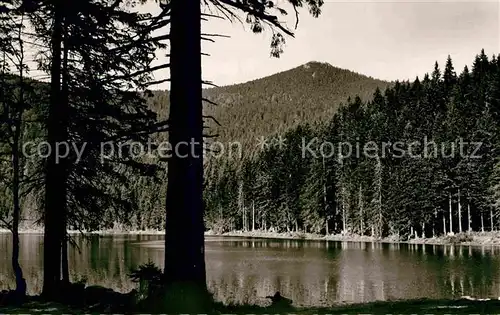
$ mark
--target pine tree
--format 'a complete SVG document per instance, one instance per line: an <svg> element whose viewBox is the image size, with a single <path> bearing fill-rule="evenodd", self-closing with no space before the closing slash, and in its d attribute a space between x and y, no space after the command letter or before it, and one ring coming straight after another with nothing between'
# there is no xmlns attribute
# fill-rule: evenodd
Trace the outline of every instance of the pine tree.
<svg viewBox="0 0 500 315"><path fill-rule="evenodd" d="M455 73L451 56L448 56L443 76L443 80L444 86L446 92L449 93L451 92L456 83L457 78L456 73Z"/></svg>
<svg viewBox="0 0 500 315"><path fill-rule="evenodd" d="M40 3L38 8L31 15L31 20L39 39L50 47L49 58L39 60L44 70L50 69L51 77L50 89L51 97L46 128L48 141L52 149L66 143L81 151L72 153L60 158L54 149L47 161L45 172L44 251L44 284L43 295L50 299L57 298L62 265L64 282L69 282L69 273L67 265L67 225L90 230L100 228L104 212L117 209L127 211L137 203L130 197L123 197L130 194L117 188L119 183L127 185L127 172L135 170L149 176L155 169L140 160L134 159L131 152L119 152L115 155L103 151L103 144L132 141L145 141L148 135L164 126L161 122L155 123L156 116L147 108L144 97L139 92L151 78L153 53L159 43L148 34L148 26L144 23L150 16L127 12L126 5L97 0L80 2L72 7L57 0L52 3ZM102 154L110 155L111 161L104 161Z"/></svg>
<svg viewBox="0 0 500 315"><path fill-rule="evenodd" d="M12 253L11 262L16 281L16 294L19 301L26 295L26 282L23 276L23 272L19 262L19 229L21 218L23 195L31 191L24 182L27 173L25 169L26 158L22 153L23 144L28 140L24 133L27 126L26 117L32 109L30 103L34 97L32 81L25 78L28 69L25 63L25 44L22 36L25 26L25 17L24 6L17 1L6 1L0 7L0 52L2 56L0 77L1 91L0 126L1 133L0 140L0 157L9 157L6 159L0 158L1 163L7 162L8 176L3 177L0 183L10 187L10 194L7 207L13 209L7 212L6 217L11 217L11 222L1 219L12 232ZM6 151L1 150L5 147Z"/></svg>
<svg viewBox="0 0 500 315"><path fill-rule="evenodd" d="M191 0L184 1L174 0L163 6L163 14L168 11L170 18L170 71L171 77L169 127L169 140L174 148L183 143L190 143L193 148L189 151L186 145L168 161L166 233L165 269L167 290L176 295L177 287L191 287L195 296L204 296L206 291L204 252L203 201L203 159L202 155L203 131L201 58L201 40L211 35L201 33L202 5L201 1ZM260 33L265 24L280 30L273 35L271 45L271 55L280 56L284 39L282 32L292 36L292 31L285 28L270 11L275 11L282 14L286 13L281 8L275 7L272 1L255 2L225 1L212 1L204 5L212 6L228 17L236 17L235 11L239 11L247 14L247 21L251 26L253 32ZM319 16L322 1L307 1L307 5L314 16ZM193 306L192 301L182 301L174 299L179 307ZM295 8L303 5L302 1L290 2ZM205 303L201 303L200 308L204 307Z"/></svg>

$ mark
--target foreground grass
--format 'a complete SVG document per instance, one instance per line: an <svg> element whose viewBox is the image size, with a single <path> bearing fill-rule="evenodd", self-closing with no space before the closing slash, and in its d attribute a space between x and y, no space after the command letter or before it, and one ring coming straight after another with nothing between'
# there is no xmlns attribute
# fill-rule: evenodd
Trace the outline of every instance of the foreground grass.
<svg viewBox="0 0 500 315"><path fill-rule="evenodd" d="M494 314L500 311L500 300L478 301L474 301L465 299L455 300L439 300L421 299L418 300L376 302L361 304L346 305L327 307L296 308L263 307L247 305L233 305L225 306L219 303L215 304L212 312L206 312L210 314L301 314L306 315L311 314ZM22 307L8 307L0 308L0 314L102 314L107 311L94 312L82 309L73 309L64 305L56 303L47 303L35 301L25 303ZM130 314L142 312L134 312L130 309Z"/></svg>
<svg viewBox="0 0 500 315"><path fill-rule="evenodd" d="M270 307L265 308L248 306L227 306L220 310L222 314L300 314L306 315L321 314L492 314L500 312L500 301L496 300L482 301L473 301L464 299L456 300L442 300L420 299L419 300L387 301L328 307L294 308L286 309L282 309Z"/></svg>

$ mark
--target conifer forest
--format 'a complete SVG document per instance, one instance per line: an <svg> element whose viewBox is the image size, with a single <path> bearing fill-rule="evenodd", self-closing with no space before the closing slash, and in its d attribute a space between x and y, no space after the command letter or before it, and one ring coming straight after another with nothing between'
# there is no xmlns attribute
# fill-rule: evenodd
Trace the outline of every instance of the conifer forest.
<svg viewBox="0 0 500 315"><path fill-rule="evenodd" d="M277 58L288 53L286 44L301 27L300 17L327 19L322 13L324 0L289 0L278 2L258 0L0 0L0 228L10 233L9 259L16 288L0 295L17 303L24 300L30 282L20 257L21 233L43 230L43 286L40 293L42 300L66 302L81 294L72 274L68 252L77 247L76 235L107 231L118 233L158 231L164 234L163 271L152 264L143 265L129 275L137 283L147 279L149 288L140 310L170 311L204 312L212 302L206 283L205 236L253 232L301 235L359 237L397 242L500 231L500 54L477 47L477 54L464 68L455 66L452 56L428 65L428 73L412 80L381 80L323 62L314 61L244 83L219 86L203 77L203 42L217 43L223 35L204 32L203 24L219 18L243 24L252 33L270 35L266 57ZM295 18L295 28L280 21L288 15ZM129 298L116 292L112 299ZM139 9L147 4L154 12ZM269 299L283 299L278 293Z"/></svg>

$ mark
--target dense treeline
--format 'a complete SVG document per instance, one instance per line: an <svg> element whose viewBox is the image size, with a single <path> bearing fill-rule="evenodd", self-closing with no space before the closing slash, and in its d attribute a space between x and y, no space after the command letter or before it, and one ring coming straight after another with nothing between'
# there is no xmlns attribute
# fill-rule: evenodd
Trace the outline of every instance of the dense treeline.
<svg viewBox="0 0 500 315"><path fill-rule="evenodd" d="M267 120L257 119L246 128L238 128L244 123L218 126L227 133L220 137L227 141L240 140L252 152L240 162L223 158L210 161L206 166L205 195L207 228L219 231L260 229L282 231L303 231L321 233L350 233L380 236L415 234L429 236L470 230L479 231L498 228L498 149L498 129L500 116L498 112L498 57L490 59L482 52L474 61L471 71L466 68L457 76L450 58L442 72L437 65L432 73L421 80L402 82L383 90L388 85L374 80L353 80L350 84L361 88L362 98L352 97L345 105L328 107L317 119L312 111L304 114L309 119L283 120L282 132L271 132L266 126L275 126L280 120L270 113ZM128 175L132 190L121 196L135 206L126 211L105 210L94 228L145 229L163 229L165 221L164 214L165 172L156 177ZM23 218L32 222L40 217L36 210L37 193L31 192L26 198ZM155 92L148 99L149 107L161 114L169 92ZM248 84L206 90L205 94L213 93L212 99L220 101L226 89L248 88ZM316 67L316 71L339 71L315 62L290 71L296 74ZM33 118L25 135L41 140L43 132ZM339 143L350 143L353 151L359 146L360 153L345 157L349 146L343 145L339 155ZM267 137L264 149L255 142L258 134L265 135L274 134L275 138ZM245 101L241 110L251 106L246 101L253 98L238 89L237 93ZM38 106L29 110L26 115L42 116L43 110ZM427 155L422 158L402 156L410 150L413 155ZM5 194L4 209L8 209L9 197ZM369 98L366 92L381 87ZM31 168L25 172L33 172L35 163L31 162ZM370 153L363 154L365 145ZM276 91L270 92L266 94L279 95ZM227 111L234 107L225 104ZM154 140L165 140L164 135ZM342 97L332 93L334 99ZM370 146L377 148L376 155ZM300 121L313 121L305 124Z"/></svg>
<svg viewBox="0 0 500 315"><path fill-rule="evenodd" d="M498 228L498 140L499 60L494 56L490 61L483 51L475 60L470 71L466 68L457 76L450 58L442 72L436 63L433 73L413 82L399 82L383 91L387 84L345 71L355 78L349 84L361 89L362 98L353 96L345 105L327 107L324 99L317 114L304 106L302 119L280 119L271 112L262 119L248 120L248 128L239 128L243 123L218 126L224 133L218 140L232 141L240 140L251 153L239 162L225 158L208 161L205 181L206 227L217 231L248 230L302 231L320 233L349 233L379 236L407 235L430 236L470 230L485 231ZM131 190L121 189L125 195L117 194L132 205L127 211L104 210L95 228L142 229L163 229L165 222L164 214L165 172L155 177L128 174ZM231 88L244 101L241 110L251 107L252 90L245 92L254 82L228 87L206 90L205 94L220 102ZM23 200L23 219L33 222L40 217L35 210L40 193L31 191ZM318 63L311 63L290 71L290 77L305 76L315 78L305 71L341 73L338 69ZM159 91L148 97L149 107L161 114L167 101L168 92ZM29 125L25 133L32 139L44 139L36 118L25 120ZM43 93L35 93L37 105L25 113L31 117L43 117ZM235 108L223 102L221 107L206 110L215 116ZM332 105L338 99L354 95L354 89L348 94L331 93ZM264 95L280 95L280 86L277 82L274 90L262 90ZM7 210L11 200L4 185L3 209ZM256 145L257 135L271 135L262 146ZM30 161L25 173L34 173L37 162ZM301 102L292 101L282 104L290 109ZM227 117L221 122L238 120L237 116ZM347 158L348 142L354 152ZM380 86L371 98L366 93ZM267 130L269 126L275 126L277 131ZM42 90L44 85L39 83L36 90ZM155 141L167 139L162 134ZM269 83L267 78L255 82ZM321 89L329 84L317 83ZM281 95L290 96L284 89ZM362 154L366 146L368 153ZM155 160L150 163L163 163Z"/></svg>
<svg viewBox="0 0 500 315"><path fill-rule="evenodd" d="M210 127L207 133L218 136L206 141L219 141L225 145L236 142L241 143L241 151L234 145L232 158L226 153L223 160L210 159L209 153L205 171L206 176L216 170L224 172L225 164L230 163L239 170L246 158L255 156L259 152L258 137L282 133L304 122L324 122L336 112L340 103L348 98L358 95L364 100L370 100L376 88L386 89L389 83L321 63L312 62L302 66L255 81L229 86L204 89L204 96L216 105L207 104L204 109L206 116L214 117L220 125L212 120L206 120ZM155 177L126 173L129 188L122 187L119 196L133 202L133 207L118 211L105 210L102 216L95 216L100 220L86 229L163 229L165 224L164 214L166 186L165 162L156 157L146 158L148 162L159 166ZM169 91L153 91L144 96L149 109L156 113L159 120L166 120L169 106ZM47 100L36 102L38 110L34 114L41 121L36 125L30 124L26 130L35 131L38 125L38 131L32 135L33 141L38 143L44 141L43 124ZM40 218L36 203L27 201L23 203L23 219L22 226L28 228ZM165 133L155 134L152 143L156 144L169 139ZM37 88L40 92L39 98L48 96L47 86L40 82ZM211 185L212 177L208 177L206 185ZM37 195L33 191L30 200ZM128 148L124 147L122 151L127 152ZM244 158L240 160L239 151ZM71 229L79 227L72 224ZM10 204L6 202L6 210Z"/></svg>
<svg viewBox="0 0 500 315"><path fill-rule="evenodd" d="M496 230L500 227L498 200L500 101L500 59L494 55L490 61L483 51L475 58L471 71L466 67L458 76L449 57L443 72L436 63L433 73L413 82L399 82L382 92L377 89L371 101L364 102L358 97L350 99L326 124L303 124L269 141L255 159L246 160L241 172L229 164L224 171L214 172L209 175L205 198L207 203L207 226L218 231L258 229L280 231L297 231L321 233L349 233L382 237L435 236L455 232ZM349 155L349 143L353 151Z"/></svg>

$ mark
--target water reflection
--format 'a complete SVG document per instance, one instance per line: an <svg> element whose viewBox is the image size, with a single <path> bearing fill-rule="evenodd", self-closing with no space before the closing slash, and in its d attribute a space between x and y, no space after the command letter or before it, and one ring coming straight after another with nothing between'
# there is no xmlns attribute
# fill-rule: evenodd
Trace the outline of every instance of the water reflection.
<svg viewBox="0 0 500 315"><path fill-rule="evenodd" d="M446 298L467 295L482 297L500 297L500 287L498 247L445 246L412 244L395 244L257 239L208 237L206 242L207 282L216 299L225 302L262 304L266 302L265 296L280 290L284 296L292 298L297 306L323 306L341 302L364 302L380 300L429 297L434 298ZM130 290L136 286L128 280L127 274L131 268L150 260L163 267L163 242L161 236L110 236L100 237L94 235L88 239L75 237L76 248L71 248L69 255L71 276L74 280L85 276L90 284L96 284L112 287L123 292ZM28 280L30 294L40 292L42 284L42 249L43 239L41 235L21 235L21 264ZM12 287L14 283L10 267L11 239L9 234L1 234L0 239L0 252L6 253L0 257L0 288Z"/></svg>

